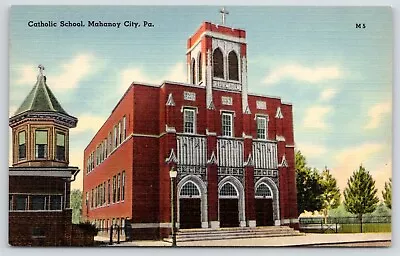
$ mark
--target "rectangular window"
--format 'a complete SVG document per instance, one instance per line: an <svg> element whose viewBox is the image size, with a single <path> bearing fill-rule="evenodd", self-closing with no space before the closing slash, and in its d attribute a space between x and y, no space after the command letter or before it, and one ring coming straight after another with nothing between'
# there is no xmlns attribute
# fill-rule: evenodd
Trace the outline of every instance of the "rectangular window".
<svg viewBox="0 0 400 256"><path fill-rule="evenodd" d="M118 173L117 178L117 202L121 201L120 200L120 195L121 189L119 188L121 188L120 184L121 180L121 176L120 173Z"/></svg>
<svg viewBox="0 0 400 256"><path fill-rule="evenodd" d="M260 139L267 139L267 119L266 117L262 117L258 116L257 119L257 138Z"/></svg>
<svg viewBox="0 0 400 256"><path fill-rule="evenodd" d="M123 119L123 139L125 140L126 139L127 131L126 120L126 116L124 116Z"/></svg>
<svg viewBox="0 0 400 256"><path fill-rule="evenodd" d="M111 195L111 188L110 179L108 180L107 193L107 203L110 204L111 200L110 201L111 197L110 199Z"/></svg>
<svg viewBox="0 0 400 256"><path fill-rule="evenodd" d="M103 185L103 205L105 205L106 201L106 182L104 182Z"/></svg>
<svg viewBox="0 0 400 256"><path fill-rule="evenodd" d="M92 189L91 192L91 208L95 207L94 206L94 189Z"/></svg>
<svg viewBox="0 0 400 256"><path fill-rule="evenodd" d="M33 195L30 197L31 201L31 205L30 209L33 210L46 210L46 196L42 195Z"/></svg>
<svg viewBox="0 0 400 256"><path fill-rule="evenodd" d="M104 158L106 159L108 155L107 154L107 149L108 151L107 146L107 139L104 139L104 143L103 141L104 145Z"/></svg>
<svg viewBox="0 0 400 256"><path fill-rule="evenodd" d="M113 176L113 180L112 189L113 190L112 201L114 204L116 201L116 176Z"/></svg>
<svg viewBox="0 0 400 256"><path fill-rule="evenodd" d="M51 195L50 198L50 210L62 210L62 196L60 195Z"/></svg>
<svg viewBox="0 0 400 256"><path fill-rule="evenodd" d="M124 201L125 197L125 179L126 179L125 175L125 171L123 171L122 174L122 179L121 194L121 201Z"/></svg>
<svg viewBox="0 0 400 256"><path fill-rule="evenodd" d="M195 117L195 110L193 109L184 109L184 133L190 133L194 134L195 132L195 124L196 126Z"/></svg>
<svg viewBox="0 0 400 256"><path fill-rule="evenodd" d="M118 125L114 126L114 147L115 149L118 145L118 126L116 126Z"/></svg>
<svg viewBox="0 0 400 256"><path fill-rule="evenodd" d="M26 195L16 195L15 198L15 210L27 210L28 196Z"/></svg>
<svg viewBox="0 0 400 256"><path fill-rule="evenodd" d="M111 153L112 149L112 133L110 132L108 136L108 155Z"/></svg>
<svg viewBox="0 0 400 256"><path fill-rule="evenodd" d="M120 121L118 125L119 139L119 143L120 145L123 141L123 136L122 125L122 121Z"/></svg>
<svg viewBox="0 0 400 256"><path fill-rule="evenodd" d="M231 113L222 113L222 135L225 136L232 137L233 135L233 114Z"/></svg>
<svg viewBox="0 0 400 256"><path fill-rule="evenodd" d="M11 195L9 195L9 211L13 210L13 196Z"/></svg>
<svg viewBox="0 0 400 256"><path fill-rule="evenodd" d="M48 132L43 130L36 130L35 133L35 155L36 159L42 159L47 158L48 144Z"/></svg>
<svg viewBox="0 0 400 256"><path fill-rule="evenodd" d="M86 192L86 196L85 203L86 207L89 203L89 194L90 193Z"/></svg>
<svg viewBox="0 0 400 256"><path fill-rule="evenodd" d="M18 151L18 160L22 160L26 159L26 132L24 131L22 131L18 133L18 142L19 146Z"/></svg>
<svg viewBox="0 0 400 256"><path fill-rule="evenodd" d="M65 161L66 160L65 153L65 134L61 133L57 133L56 136L56 159L61 161Z"/></svg>

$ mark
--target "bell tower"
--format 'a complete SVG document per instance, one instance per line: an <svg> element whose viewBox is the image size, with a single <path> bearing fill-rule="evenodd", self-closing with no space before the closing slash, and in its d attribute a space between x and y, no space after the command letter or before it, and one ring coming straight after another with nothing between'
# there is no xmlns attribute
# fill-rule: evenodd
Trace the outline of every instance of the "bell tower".
<svg viewBox="0 0 400 256"><path fill-rule="evenodd" d="M247 82L246 33L244 30L232 28L225 25L225 15L230 14L223 8L220 12L222 16L222 25L215 24L208 22L204 22L196 32L188 39L187 48L187 57L188 83L206 87L206 102L208 110L214 108L212 93L213 90L220 90L241 92L242 96L242 105L243 113L251 113L248 104L248 87Z"/></svg>

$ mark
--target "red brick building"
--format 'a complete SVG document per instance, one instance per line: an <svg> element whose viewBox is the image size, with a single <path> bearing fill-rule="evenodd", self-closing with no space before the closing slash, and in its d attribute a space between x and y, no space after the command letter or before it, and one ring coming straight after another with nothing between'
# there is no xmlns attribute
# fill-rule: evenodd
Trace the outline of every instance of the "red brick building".
<svg viewBox="0 0 400 256"><path fill-rule="evenodd" d="M72 225L72 211L69 206L70 202L70 182L74 180L79 171L78 167L69 167L69 129L76 127L77 119L69 114L63 109L46 83L46 78L42 72L44 68L39 65L40 71L36 83L17 111L9 120L9 124L12 129L13 157L13 163L9 170L9 244L20 246L61 246L78 245L81 241L74 241L73 238L83 234Z"/></svg>
<svg viewBox="0 0 400 256"><path fill-rule="evenodd" d="M174 167L178 172L177 181L177 222L179 228L250 227L272 225L286 225L297 222L297 213L292 105L282 102L280 98L249 93L247 81L247 50L246 31L205 22L188 40L186 55L187 59L188 83L164 82L160 85L133 82L113 110L111 114L84 151L84 162L85 166L83 212L85 218L96 222L99 227L109 227L113 222L124 226L125 218L130 219L134 237L157 239L169 235L171 226L170 189L169 170Z"/></svg>

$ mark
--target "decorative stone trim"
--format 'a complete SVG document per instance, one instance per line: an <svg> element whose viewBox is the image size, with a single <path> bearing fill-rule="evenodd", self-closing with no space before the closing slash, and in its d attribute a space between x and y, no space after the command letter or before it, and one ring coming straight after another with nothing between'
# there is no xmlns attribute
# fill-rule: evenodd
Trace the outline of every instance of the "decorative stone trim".
<svg viewBox="0 0 400 256"><path fill-rule="evenodd" d="M175 106L175 103L171 92L168 96L167 103L166 101L166 106Z"/></svg>
<svg viewBox="0 0 400 256"><path fill-rule="evenodd" d="M280 107L278 107L276 113L275 118L279 119L283 119L283 115Z"/></svg>
<svg viewBox="0 0 400 256"><path fill-rule="evenodd" d="M256 101L256 105L257 109L264 110L268 109L267 108L266 103L265 101Z"/></svg>
<svg viewBox="0 0 400 256"><path fill-rule="evenodd" d="M185 91L183 92L184 100L192 101L196 101L196 93L187 91Z"/></svg>
<svg viewBox="0 0 400 256"><path fill-rule="evenodd" d="M232 97L224 96L222 96L221 99L222 104L225 105L233 105L233 102Z"/></svg>
<svg viewBox="0 0 400 256"><path fill-rule="evenodd" d="M169 163L173 163L177 164L178 162L178 160L174 152L174 150L172 147L170 154L168 158L167 157L165 161L168 165Z"/></svg>
<svg viewBox="0 0 400 256"><path fill-rule="evenodd" d="M252 228L256 227L256 220L249 220L248 223L248 227Z"/></svg>
<svg viewBox="0 0 400 256"><path fill-rule="evenodd" d="M281 135L276 135L276 140L279 142L285 142L285 137Z"/></svg>

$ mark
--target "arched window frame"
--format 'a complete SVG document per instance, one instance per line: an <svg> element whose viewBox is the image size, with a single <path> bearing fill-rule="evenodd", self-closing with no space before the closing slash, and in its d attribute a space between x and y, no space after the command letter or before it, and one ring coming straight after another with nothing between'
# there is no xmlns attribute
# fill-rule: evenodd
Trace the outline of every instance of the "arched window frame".
<svg viewBox="0 0 400 256"><path fill-rule="evenodd" d="M262 182L256 187L255 192L255 198L262 198L269 199L273 199L273 192L270 186L264 182ZM258 189L262 186L264 186L269 190L269 194L271 195L261 195L257 194Z"/></svg>
<svg viewBox="0 0 400 256"><path fill-rule="evenodd" d="M189 180L183 185L179 193L179 198L201 198L201 191L197 184L194 182ZM196 188L197 192L196 194L189 194L191 195L183 194L184 190L185 192L185 187L192 185Z"/></svg>
<svg viewBox="0 0 400 256"><path fill-rule="evenodd" d="M224 198L224 199L228 198L232 198L235 199L239 198L239 192L235 185L233 183L229 182L225 182L221 187L219 190L219 198ZM221 193L223 190L225 186L226 186L229 185L233 187L236 193L236 195L222 195Z"/></svg>
<svg viewBox="0 0 400 256"><path fill-rule="evenodd" d="M191 75L192 79L191 83L194 84L196 84L196 62L195 58L192 58L191 61Z"/></svg>
<svg viewBox="0 0 400 256"><path fill-rule="evenodd" d="M232 50L228 53L227 58L227 63L228 61L227 70L227 74L228 80L235 81L240 81L240 68L239 54L234 50ZM237 79L232 79L231 74L231 66L230 57L232 53L235 55L236 63L237 75Z"/></svg>
<svg viewBox="0 0 400 256"><path fill-rule="evenodd" d="M202 67L203 69L202 60L202 56L201 52L199 52L198 56L197 60L198 58L197 64L198 62L198 69L197 67L198 75L198 83L199 83L203 80Z"/></svg>
<svg viewBox="0 0 400 256"><path fill-rule="evenodd" d="M214 50L212 55L213 59L213 77L216 78L224 79L225 77L225 67L224 52L218 47L215 49ZM221 57L222 64L221 62L219 66L221 66L222 70L222 77L216 75L216 65L217 67L215 60L215 56L217 51L218 51L221 53Z"/></svg>

